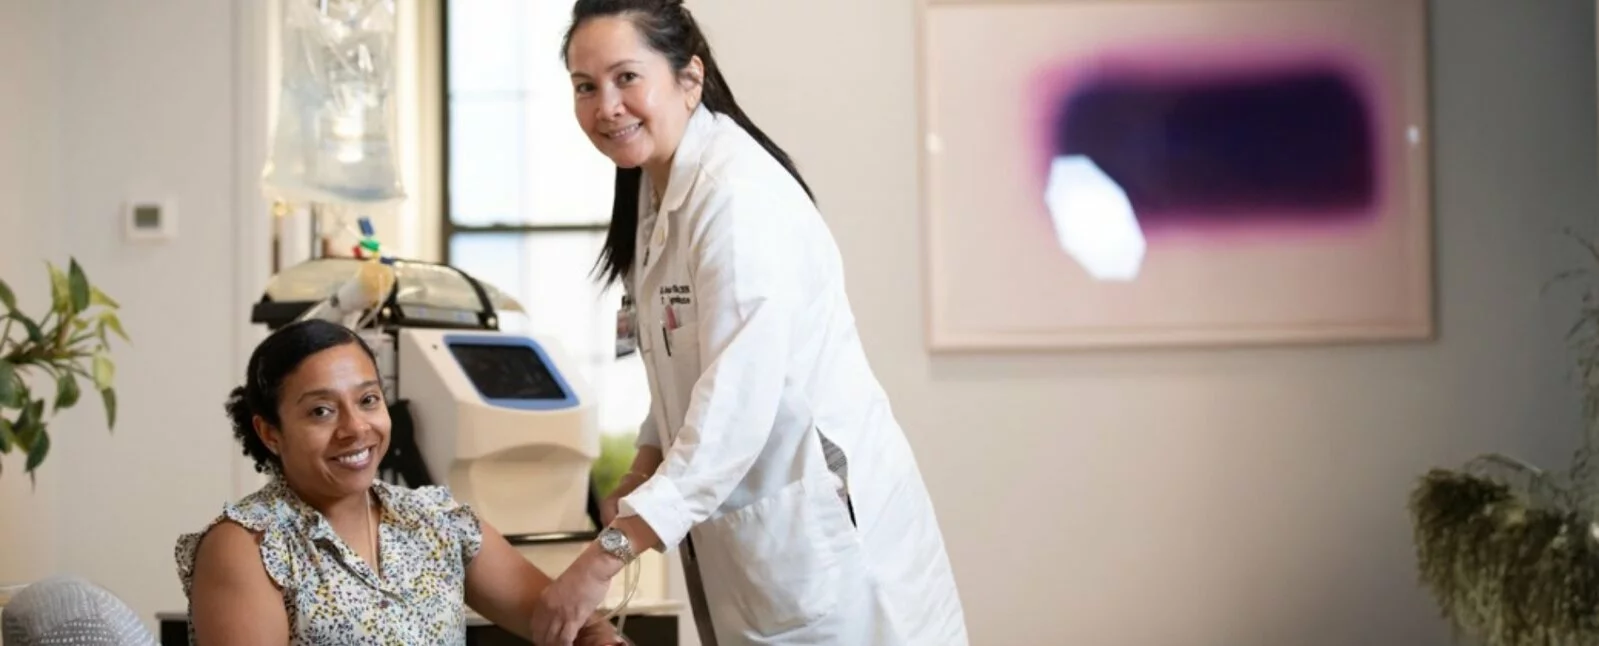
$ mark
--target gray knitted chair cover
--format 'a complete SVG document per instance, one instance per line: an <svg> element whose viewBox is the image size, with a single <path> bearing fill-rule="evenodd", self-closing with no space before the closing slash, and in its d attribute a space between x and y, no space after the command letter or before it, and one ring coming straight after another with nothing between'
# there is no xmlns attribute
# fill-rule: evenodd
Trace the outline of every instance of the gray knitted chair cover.
<svg viewBox="0 0 1599 646"><path fill-rule="evenodd" d="M156 642L131 609L112 593L88 581L73 576L57 576L33 583L15 595L0 614L0 646L155 646Z"/></svg>

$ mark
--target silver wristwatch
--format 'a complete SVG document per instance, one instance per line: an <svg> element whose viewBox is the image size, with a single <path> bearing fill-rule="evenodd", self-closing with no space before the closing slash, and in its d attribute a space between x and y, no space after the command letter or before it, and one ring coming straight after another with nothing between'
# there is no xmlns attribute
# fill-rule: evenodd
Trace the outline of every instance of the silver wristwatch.
<svg viewBox="0 0 1599 646"><path fill-rule="evenodd" d="M607 553L620 559L624 565L629 564L637 557L629 540L625 533L613 527L608 527L599 533L597 541L600 548Z"/></svg>

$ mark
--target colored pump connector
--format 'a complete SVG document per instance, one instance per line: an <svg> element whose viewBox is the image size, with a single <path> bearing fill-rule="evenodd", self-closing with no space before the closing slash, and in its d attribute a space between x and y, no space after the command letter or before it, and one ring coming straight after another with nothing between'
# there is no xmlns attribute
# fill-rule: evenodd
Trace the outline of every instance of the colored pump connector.
<svg viewBox="0 0 1599 646"><path fill-rule="evenodd" d="M381 252L381 245L375 236L375 229L369 217L360 217L358 222L362 238L358 244L352 247L352 255L360 259L376 259L388 265L393 259L384 257Z"/></svg>

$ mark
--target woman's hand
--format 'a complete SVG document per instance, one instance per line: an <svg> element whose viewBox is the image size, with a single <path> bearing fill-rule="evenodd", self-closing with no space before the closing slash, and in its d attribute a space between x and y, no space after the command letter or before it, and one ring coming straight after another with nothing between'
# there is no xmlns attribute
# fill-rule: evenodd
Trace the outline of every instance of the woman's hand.
<svg viewBox="0 0 1599 646"><path fill-rule="evenodd" d="M621 569L615 558L597 551L592 545L543 591L533 613L531 632L539 646L572 646L580 631L588 626L609 589L610 579Z"/></svg>
<svg viewBox="0 0 1599 646"><path fill-rule="evenodd" d="M635 472L630 471L622 476L616 488L602 500L600 506L601 523L602 527L611 525L619 512L619 499L628 495L647 480L648 476Z"/></svg>

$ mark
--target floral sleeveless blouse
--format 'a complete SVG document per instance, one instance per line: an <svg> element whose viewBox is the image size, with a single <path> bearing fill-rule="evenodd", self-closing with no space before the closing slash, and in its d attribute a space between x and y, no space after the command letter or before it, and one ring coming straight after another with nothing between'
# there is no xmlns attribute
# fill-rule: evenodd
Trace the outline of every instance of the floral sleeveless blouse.
<svg viewBox="0 0 1599 646"><path fill-rule="evenodd" d="M373 485L383 510L379 529L381 577L336 534L322 515L298 498L279 477L260 490L232 504L225 505L222 515L205 528L230 519L260 536L260 555L270 578L280 588L290 624L291 646L330 646L362 644L465 644L465 601L465 568L481 547L482 535L477 517L469 507L455 501L445 487L410 489L378 481ZM192 590L193 568L202 532L180 536L176 545L177 568L186 598Z"/></svg>

